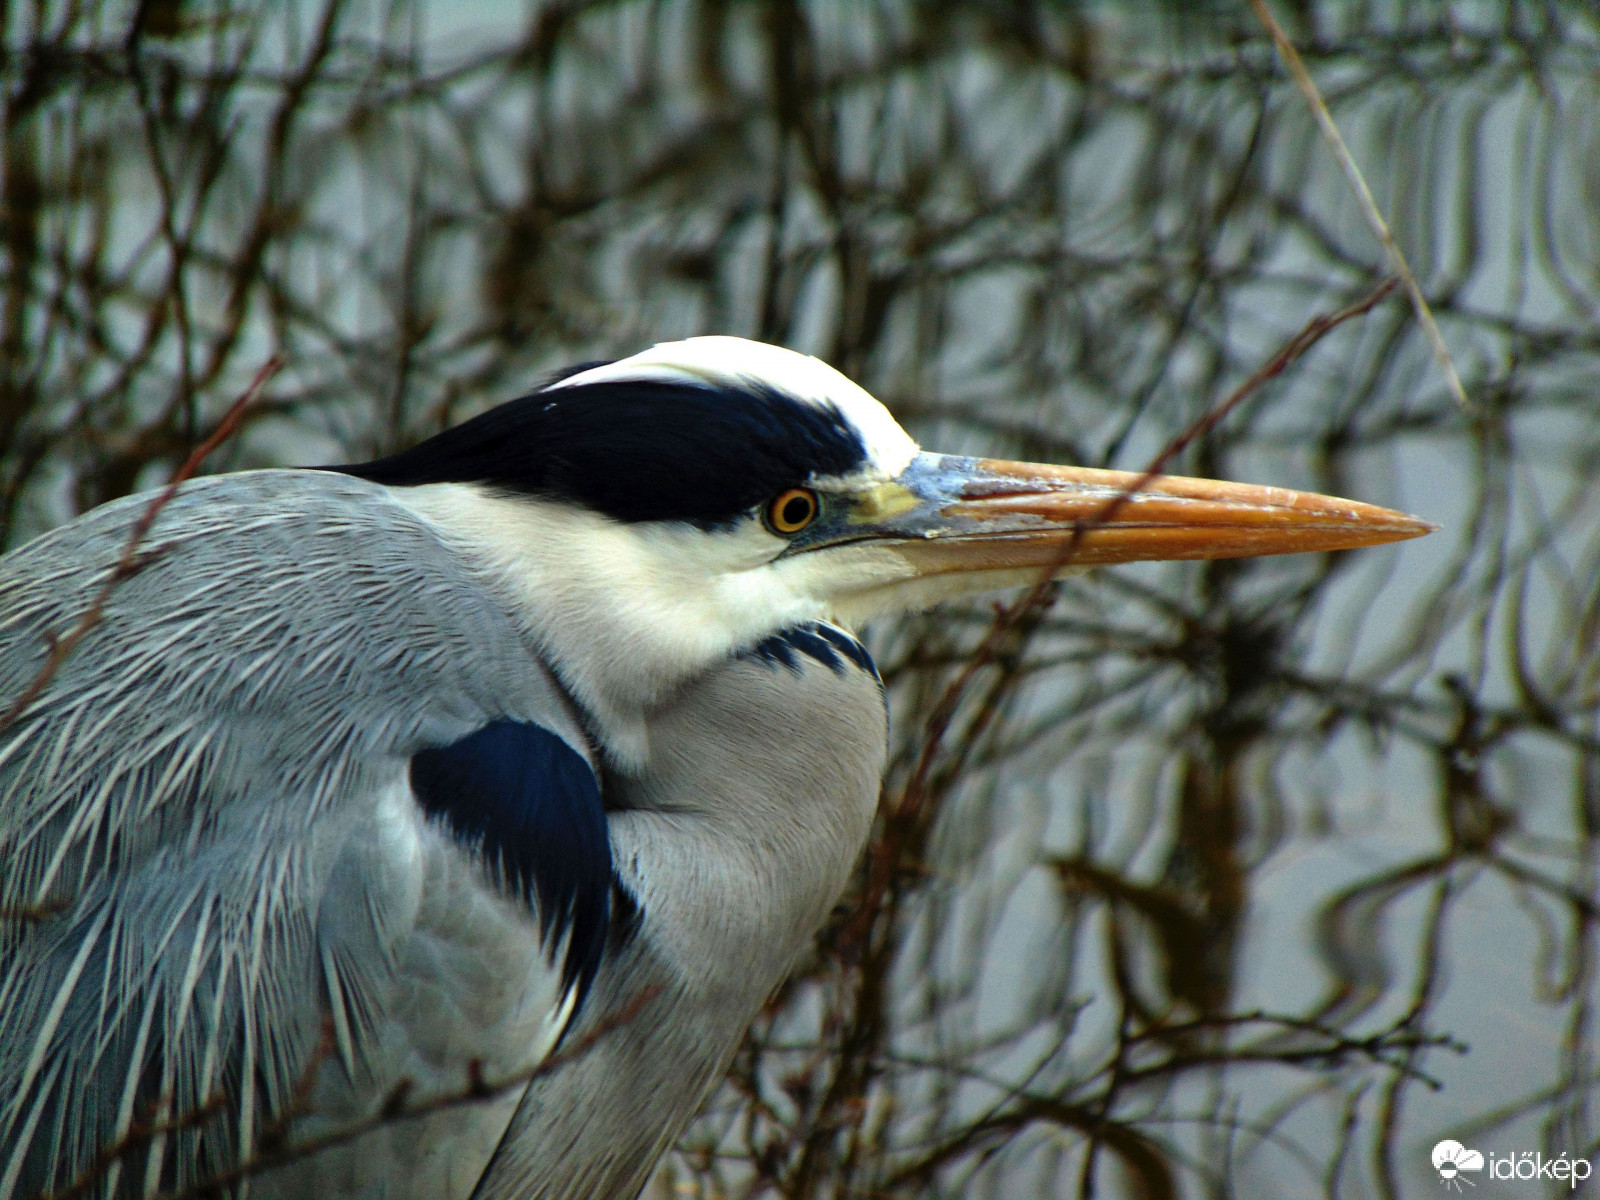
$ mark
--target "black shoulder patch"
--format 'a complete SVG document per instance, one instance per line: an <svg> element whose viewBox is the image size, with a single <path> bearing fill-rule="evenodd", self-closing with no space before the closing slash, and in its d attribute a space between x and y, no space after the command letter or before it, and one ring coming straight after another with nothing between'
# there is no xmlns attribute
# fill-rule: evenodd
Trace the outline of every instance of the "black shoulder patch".
<svg viewBox="0 0 1600 1200"><path fill-rule="evenodd" d="M750 649L741 653L740 657L763 662L774 667L782 666L797 673L802 669L797 656L804 655L828 667L839 675L845 674L849 663L873 676L882 685L875 664L865 646L846 632L828 624L816 622L801 625L773 634Z"/></svg>
<svg viewBox="0 0 1600 1200"><path fill-rule="evenodd" d="M611 849L598 781L586 760L555 734L535 724L500 719L453 744L417 752L410 761L410 783L421 807L496 868L538 914L543 938L551 947L570 933L562 969L563 984L578 987L579 1006L593 979L606 947L614 883Z"/></svg>
<svg viewBox="0 0 1600 1200"><path fill-rule="evenodd" d="M574 501L622 521L682 520L707 529L725 526L786 488L804 485L811 477L846 474L866 460L866 448L857 430L833 407L811 404L759 383L737 388L652 380L617 380L549 389L509 402L393 456L362 464L328 468L386 485L405 486L447 482L479 483L519 493Z"/></svg>

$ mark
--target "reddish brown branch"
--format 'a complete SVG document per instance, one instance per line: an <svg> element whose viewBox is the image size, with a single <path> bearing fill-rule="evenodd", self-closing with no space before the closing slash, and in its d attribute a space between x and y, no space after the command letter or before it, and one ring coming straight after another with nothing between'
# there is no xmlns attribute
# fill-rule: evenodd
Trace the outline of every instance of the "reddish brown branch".
<svg viewBox="0 0 1600 1200"><path fill-rule="evenodd" d="M1015 604L1000 607L986 635L939 698L927 720L921 748L896 806L884 842L872 854L867 887L853 926L845 932L846 943L861 941L879 909L911 830L918 824L928 793L928 779L943 750L948 731L974 679L998 658L1006 641L1027 620L1043 612L1056 574L1070 565L1085 536L1114 519L1136 494L1152 483L1183 450L1216 428L1247 398L1291 366L1333 329L1372 310L1398 287L1401 281L1389 277L1364 297L1340 310L1314 317L1218 405L1207 412L1166 445L1133 482L1107 501L1093 516L1077 523L1054 560L1041 574L1039 581Z"/></svg>
<svg viewBox="0 0 1600 1200"><path fill-rule="evenodd" d="M283 364L281 358L274 357L261 367L245 392L236 400L209 436L194 449L166 486L148 504L133 525L119 557L100 588L76 623L65 634L45 634L50 651L35 678L0 716L0 731L14 723L46 688L78 645L103 619L105 607L116 590L150 561L150 556L141 552L141 547L158 516L207 457L235 433L245 413Z"/></svg>
<svg viewBox="0 0 1600 1200"><path fill-rule="evenodd" d="M485 1079L481 1061L474 1059L466 1064L463 1088L411 1104L412 1080L401 1079L373 1115L301 1142L266 1147L250 1158L193 1183L174 1193L162 1193L160 1200L193 1200L218 1195L234 1184L358 1139L385 1125L421 1118L462 1106L490 1101L549 1075L589 1052L598 1042L635 1019L659 993L660 988L647 988L609 1015L567 1050L548 1056L536 1066L495 1082Z"/></svg>
<svg viewBox="0 0 1600 1200"><path fill-rule="evenodd" d="M148 1119L134 1122L119 1140L103 1149L76 1178L60 1191L43 1193L37 1200L77 1200L91 1193L115 1164L154 1142L157 1138L203 1124L224 1110L227 1103L226 1095L216 1094L197 1107L171 1120L153 1122ZM151 1107L151 1112L159 1111L167 1099L161 1097Z"/></svg>

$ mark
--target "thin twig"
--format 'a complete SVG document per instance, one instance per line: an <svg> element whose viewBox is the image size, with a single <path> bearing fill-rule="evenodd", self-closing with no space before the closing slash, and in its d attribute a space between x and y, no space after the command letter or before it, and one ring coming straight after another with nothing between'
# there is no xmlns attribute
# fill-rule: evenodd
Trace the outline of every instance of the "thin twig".
<svg viewBox="0 0 1600 1200"><path fill-rule="evenodd" d="M1235 389L1224 402L1209 411L1166 445L1137 478L1112 497L1093 515L1077 523L1055 559L1020 602L1000 610L984 640L940 700L928 722L929 733L906 791L907 797L924 782L969 681L993 660L1006 634L1030 611L1044 604L1056 574L1070 563L1086 536L1114 519L1131 500L1162 474L1170 463L1192 443L1214 430L1244 400L1287 369L1325 335L1343 323L1367 313L1395 290L1400 281L1390 277L1362 299L1336 312L1315 317L1278 350L1276 354Z"/></svg>
<svg viewBox="0 0 1600 1200"><path fill-rule="evenodd" d="M195 1182L177 1192L161 1194L157 1200L200 1200L242 1181L358 1139L380 1127L433 1115L448 1110L494 1099L549 1075L586 1054L601 1040L632 1021L661 992L659 986L643 990L592 1029L569 1049L550 1055L533 1067L492 1083L484 1078L481 1062L474 1059L466 1065L466 1085L459 1090L439 1095L413 1104L408 1101L414 1086L410 1079L401 1079L372 1116L355 1121L313 1138L280 1148L273 1148Z"/></svg>
<svg viewBox="0 0 1600 1200"><path fill-rule="evenodd" d="M1397 288L1401 281L1389 277L1361 299L1339 310L1314 317L1233 392L1167 444L1136 479L1112 497L1093 515L1076 523L1053 562L1048 565L1032 588L1016 604L1000 607L983 640L965 662L959 674L945 689L929 715L920 751L893 815L902 823L918 815L925 802L928 777L941 752L951 724L974 678L996 660L1006 638L1026 619L1046 606L1056 574L1070 563L1086 536L1114 519L1133 497L1161 475L1176 456L1198 439L1210 433L1249 396L1280 375L1333 329L1372 310ZM898 845L873 854L868 883L855 920L845 934L846 942L863 938L896 869Z"/></svg>
<svg viewBox="0 0 1600 1200"><path fill-rule="evenodd" d="M0 906L0 922L11 921L27 923L38 923L68 910L71 906L71 902L63 898L55 898L36 905L22 906Z"/></svg>
<svg viewBox="0 0 1600 1200"><path fill-rule="evenodd" d="M245 392L235 401L210 435L193 450L166 486L148 504L133 525L119 557L89 605L70 630L61 636L46 634L49 652L37 675L0 717L0 731L10 726L45 689L77 646L103 619L105 606L118 588L150 560L138 552L158 516L208 456L235 433L244 414L282 365L282 358L274 357L262 366Z"/></svg>
<svg viewBox="0 0 1600 1200"><path fill-rule="evenodd" d="M928 779L942 752L944 741L975 677L998 658L1006 642L1027 622L1043 612L1051 596L1054 576L1071 563L1086 536L1110 522L1140 492L1163 473L1169 464L1191 444L1210 433L1249 397L1284 372L1333 329L1370 311L1395 291L1401 281L1390 277L1356 302L1334 312L1316 316L1224 399L1175 437L1138 476L1088 518L1076 523L1053 561L1019 602L999 609L986 636L931 710L919 755L869 865L869 875L860 907L840 938L845 944L866 945L911 837L922 822L928 798ZM1113 1125L1105 1122L1092 1132L1088 1171L1095 1146L1108 1138ZM991 688L988 699L991 705L997 692ZM1120 1086L1114 1082L1108 1096Z"/></svg>
<svg viewBox="0 0 1600 1200"><path fill-rule="evenodd" d="M1432 311L1408 262L1392 233L1322 96L1299 54L1264 0L1249 0L1252 9L1271 37L1280 58L1304 96L1356 195L1363 214L1388 255L1395 271L1404 282L1411 302L1454 399L1465 410L1474 411Z"/></svg>
<svg viewBox="0 0 1600 1200"><path fill-rule="evenodd" d="M159 1122L140 1121L132 1124L122 1138L102 1150L76 1178L60 1191L41 1194L37 1200L75 1200L89 1194L116 1163L161 1137L200 1125L222 1112L227 1104L227 1097L219 1092L203 1103L173 1119ZM158 1111L164 1100L158 1098L152 1106L152 1111Z"/></svg>
<svg viewBox="0 0 1600 1200"><path fill-rule="evenodd" d="M262 1147L269 1150L276 1150L287 1146L290 1129L294 1121L313 1112L312 1096L323 1066L335 1050L335 1029L331 1015L323 1015L318 1041L303 1067L286 1105L263 1130L260 1139Z"/></svg>

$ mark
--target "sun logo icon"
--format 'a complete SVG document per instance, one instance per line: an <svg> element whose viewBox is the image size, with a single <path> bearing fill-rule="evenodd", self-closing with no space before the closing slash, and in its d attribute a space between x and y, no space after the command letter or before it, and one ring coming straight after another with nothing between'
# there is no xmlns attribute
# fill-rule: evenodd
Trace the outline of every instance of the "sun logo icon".
<svg viewBox="0 0 1600 1200"><path fill-rule="evenodd" d="M1463 1184L1476 1187L1474 1180L1465 1178L1462 1173L1481 1171L1484 1166L1484 1156L1478 1151L1467 1148L1457 1141L1448 1139L1438 1142L1432 1149L1431 1160L1440 1177L1443 1186L1458 1192L1463 1192Z"/></svg>

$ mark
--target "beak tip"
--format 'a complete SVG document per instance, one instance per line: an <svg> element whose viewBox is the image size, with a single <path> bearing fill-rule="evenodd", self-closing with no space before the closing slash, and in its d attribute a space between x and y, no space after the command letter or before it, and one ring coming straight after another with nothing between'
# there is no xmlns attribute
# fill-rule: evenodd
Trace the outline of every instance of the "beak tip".
<svg viewBox="0 0 1600 1200"><path fill-rule="evenodd" d="M1438 531L1441 527L1433 522L1394 510L1368 508L1349 520L1317 526L1308 524L1299 534L1306 539L1303 549L1350 550L1368 548L1419 538ZM1286 541L1284 550L1294 550L1293 541ZM1328 539L1318 546L1313 543ZM1294 534L1286 530L1291 540Z"/></svg>
<svg viewBox="0 0 1600 1200"><path fill-rule="evenodd" d="M1389 526L1393 540L1406 540L1423 536L1439 531L1442 527L1434 522L1407 514L1395 512Z"/></svg>

